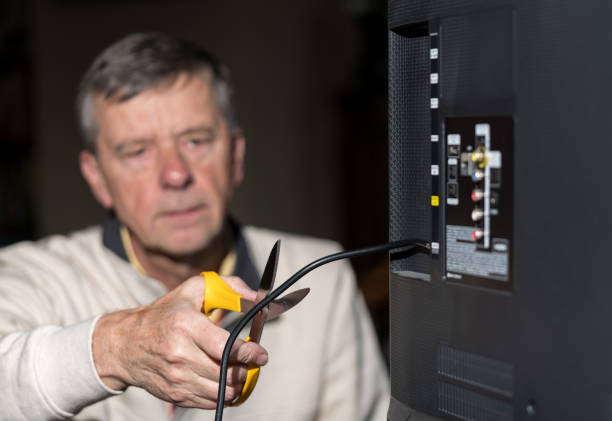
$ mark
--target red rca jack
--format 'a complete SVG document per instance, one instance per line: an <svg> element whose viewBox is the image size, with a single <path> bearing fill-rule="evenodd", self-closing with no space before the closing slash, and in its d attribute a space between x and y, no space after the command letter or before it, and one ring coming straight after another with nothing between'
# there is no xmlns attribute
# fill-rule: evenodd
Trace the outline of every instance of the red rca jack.
<svg viewBox="0 0 612 421"><path fill-rule="evenodd" d="M471 194L471 198L473 202L477 202L483 199L484 197L484 192L480 189L474 189Z"/></svg>
<svg viewBox="0 0 612 421"><path fill-rule="evenodd" d="M478 241L482 239L484 236L484 231L481 229L476 229L472 231L472 238L474 241Z"/></svg>

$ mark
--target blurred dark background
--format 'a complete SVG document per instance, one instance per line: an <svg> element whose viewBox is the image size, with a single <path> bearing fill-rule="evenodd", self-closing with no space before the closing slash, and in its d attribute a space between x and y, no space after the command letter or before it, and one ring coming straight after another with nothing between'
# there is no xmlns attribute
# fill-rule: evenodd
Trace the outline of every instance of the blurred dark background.
<svg viewBox="0 0 612 421"><path fill-rule="evenodd" d="M388 241L387 205L386 48L385 1L377 0L246 1L207 2L192 0L3 0L0 4L0 245L74 230L103 221L104 212L93 199L79 173L77 161L80 143L73 105L78 81L92 59L106 46L131 32L154 30L162 31L197 42L217 54L232 70L238 119L247 136L246 179L236 196L232 209L241 222L334 239L348 249ZM388 288L387 257L371 256L352 261L385 349L386 343Z"/></svg>

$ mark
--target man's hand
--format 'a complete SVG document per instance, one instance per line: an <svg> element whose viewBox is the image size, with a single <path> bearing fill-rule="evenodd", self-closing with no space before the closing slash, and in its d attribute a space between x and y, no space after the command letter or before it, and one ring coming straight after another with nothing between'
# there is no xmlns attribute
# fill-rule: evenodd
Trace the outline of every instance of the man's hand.
<svg viewBox="0 0 612 421"><path fill-rule="evenodd" d="M200 311L205 289L204 277L195 276L152 303L143 307L106 314L99 319L94 331L92 349L96 370L105 384L112 389L118 390L134 385L145 389L155 396L180 406L210 409L215 408L221 357L229 332L215 325ZM226 398L229 402L239 395L247 372L247 366L264 365L267 361L267 352L257 343L246 343L238 339L231 350L226 393ZM255 301L256 293L248 288L238 277L223 277L228 284L247 299Z"/></svg>

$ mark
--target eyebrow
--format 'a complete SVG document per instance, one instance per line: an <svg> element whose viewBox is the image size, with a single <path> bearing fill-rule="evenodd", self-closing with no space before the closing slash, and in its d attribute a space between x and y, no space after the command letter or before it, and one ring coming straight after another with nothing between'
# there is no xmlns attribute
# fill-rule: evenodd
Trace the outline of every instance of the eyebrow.
<svg viewBox="0 0 612 421"><path fill-rule="evenodd" d="M204 125L200 126L192 127L186 129L179 132L174 135L176 137L182 137L190 135L199 134L208 134L212 136L216 135L217 129L215 125ZM148 138L137 138L131 139L119 140L116 145L113 146L112 149L114 153L119 154L127 148L135 145L146 144L151 143L152 139Z"/></svg>
<svg viewBox="0 0 612 421"><path fill-rule="evenodd" d="M208 134L213 135L216 133L217 129L214 125L207 125L203 126L200 126L188 128L179 132L174 135L177 137L181 137L189 135L198 134Z"/></svg>

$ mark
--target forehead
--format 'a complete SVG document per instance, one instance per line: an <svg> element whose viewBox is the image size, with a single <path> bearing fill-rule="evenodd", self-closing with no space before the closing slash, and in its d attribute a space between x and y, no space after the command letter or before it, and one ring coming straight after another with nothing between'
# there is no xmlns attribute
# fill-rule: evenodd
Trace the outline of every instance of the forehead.
<svg viewBox="0 0 612 421"><path fill-rule="evenodd" d="M210 80L210 76L204 72L191 75L182 74L173 79L146 90L125 101L119 102L105 99L101 96L96 97L94 101L95 112L97 117L99 136L111 140L139 137L153 137L185 131L195 126L213 126L225 123L217 102Z"/></svg>

